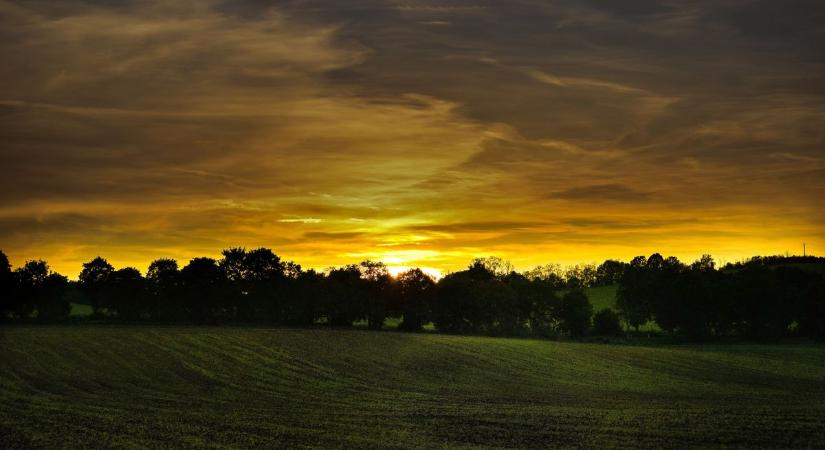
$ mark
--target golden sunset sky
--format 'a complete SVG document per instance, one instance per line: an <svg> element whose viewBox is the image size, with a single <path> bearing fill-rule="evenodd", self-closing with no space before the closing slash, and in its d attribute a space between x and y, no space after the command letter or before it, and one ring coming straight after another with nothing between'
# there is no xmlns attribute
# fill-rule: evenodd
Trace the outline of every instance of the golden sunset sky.
<svg viewBox="0 0 825 450"><path fill-rule="evenodd" d="M419 266L442 272L463 268L473 256L499 255L523 270L543 263L585 263L659 252L689 261L706 252L726 262L757 254L801 253L803 240L818 255L825 249L825 10L817 1L455 1L387 0L297 1L251 1L42 1L0 2L0 246L16 267L28 259L45 258L55 270L75 278L82 262L101 254L117 267L132 265L143 271L154 258L218 257L227 246L268 247L283 257L315 269L378 258L393 266Z"/></svg>

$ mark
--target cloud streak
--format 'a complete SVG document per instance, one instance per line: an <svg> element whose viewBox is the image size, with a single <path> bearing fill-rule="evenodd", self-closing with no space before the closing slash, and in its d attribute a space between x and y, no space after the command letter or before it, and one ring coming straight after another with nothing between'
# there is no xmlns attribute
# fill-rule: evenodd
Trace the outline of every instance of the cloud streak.
<svg viewBox="0 0 825 450"><path fill-rule="evenodd" d="M229 245L267 246L308 266L321 268L362 257L389 258L397 265L456 269L475 255L501 254L523 267L552 260L578 262L658 251L690 258L709 250L729 260L752 253L781 253L805 239L811 248L825 246L822 214L825 89L821 7L814 2L792 2L779 9L766 2L522 1L512 3L369 0L339 3L303 0L264 4L252 1L123 2L0 2L0 157L6 176L0 178L0 244L16 264L33 257L49 257L57 269L75 276L81 262L102 252L116 263L146 266L152 257L212 254Z"/></svg>

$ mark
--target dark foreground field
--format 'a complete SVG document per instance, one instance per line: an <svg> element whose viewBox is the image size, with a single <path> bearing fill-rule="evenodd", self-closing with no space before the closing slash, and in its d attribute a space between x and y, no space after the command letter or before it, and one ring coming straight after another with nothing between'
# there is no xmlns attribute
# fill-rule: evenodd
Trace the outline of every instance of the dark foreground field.
<svg viewBox="0 0 825 450"><path fill-rule="evenodd" d="M720 447L825 448L825 348L809 346L772 346L638 347L387 332L229 328L17 327L0 329L0 448L31 447L468 447Z"/></svg>

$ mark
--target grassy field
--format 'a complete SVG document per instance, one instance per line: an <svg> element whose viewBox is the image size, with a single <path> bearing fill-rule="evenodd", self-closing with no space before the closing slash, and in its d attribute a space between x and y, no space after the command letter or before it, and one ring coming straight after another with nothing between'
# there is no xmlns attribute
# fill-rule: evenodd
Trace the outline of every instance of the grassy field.
<svg viewBox="0 0 825 450"><path fill-rule="evenodd" d="M584 291L593 307L593 311L597 312L603 309L611 309L616 311L616 301L615 297L618 286L616 285L610 285L606 286L602 286L586 288Z"/></svg>
<svg viewBox="0 0 825 450"><path fill-rule="evenodd" d="M94 310L90 305L74 303L71 303L71 308L70 317L86 317L92 315Z"/></svg>
<svg viewBox="0 0 825 450"><path fill-rule="evenodd" d="M643 347L355 330L81 326L0 328L0 448L31 447L362 447L626 447L741 447L800 448L825 446L825 348L812 346L711 346Z"/></svg>

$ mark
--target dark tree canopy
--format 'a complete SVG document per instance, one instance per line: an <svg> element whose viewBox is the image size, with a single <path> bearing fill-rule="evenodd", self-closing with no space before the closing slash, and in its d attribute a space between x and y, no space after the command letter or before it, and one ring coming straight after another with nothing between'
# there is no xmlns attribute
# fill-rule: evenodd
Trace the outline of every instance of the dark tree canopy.
<svg viewBox="0 0 825 450"><path fill-rule="evenodd" d="M214 259L205 257L199 257L191 260L181 271L181 276L184 307L190 320L196 323L212 323L219 322L227 318L227 305L222 302L226 298L227 278L225 273Z"/></svg>
<svg viewBox="0 0 825 450"><path fill-rule="evenodd" d="M432 303L435 297L435 281L421 270L417 268L409 270L398 275L396 297L393 308L402 318L398 329L405 331L421 331L425 323L429 321L431 314Z"/></svg>
<svg viewBox="0 0 825 450"><path fill-rule="evenodd" d="M11 272L11 265L6 254L1 250L0 251L0 275L10 274Z"/></svg>
<svg viewBox="0 0 825 450"><path fill-rule="evenodd" d="M137 269L130 267L113 271L107 284L107 292L109 300L106 306L112 310L117 312L118 317L124 320L133 321L140 319L148 314L150 305L147 301L147 285L145 280Z"/></svg>
<svg viewBox="0 0 825 450"><path fill-rule="evenodd" d="M108 281L110 276L114 271L114 267L106 260L98 256L91 261L83 264L78 280L80 287L89 299L96 315L100 314L102 309L107 301L103 290L105 285Z"/></svg>
<svg viewBox="0 0 825 450"><path fill-rule="evenodd" d="M68 286L67 278L59 274L51 272L47 263L41 260L34 260L26 261L23 266L11 271L6 258L4 254L0 258L0 283L2 283L2 299L0 313L0 319L11 318L23 320L35 320L43 322L54 322L66 319L70 312L70 305L66 297Z"/></svg>
<svg viewBox="0 0 825 450"><path fill-rule="evenodd" d="M593 334L600 336L621 336L623 332L619 316L612 309L602 309L593 316Z"/></svg>
<svg viewBox="0 0 825 450"><path fill-rule="evenodd" d="M619 283L628 265L628 264L620 261L612 260L606 260L597 267L595 275L595 285L602 286L612 285Z"/></svg>
<svg viewBox="0 0 825 450"><path fill-rule="evenodd" d="M45 261L39 260L31 260L25 262L23 266L16 269L14 273L17 285L16 294L17 298L13 303L12 312L14 316L21 318L29 318L35 311L47 278L49 273L48 265Z"/></svg>
<svg viewBox="0 0 825 450"><path fill-rule="evenodd" d="M147 292L151 298L149 303L152 307L151 317L157 321L168 322L183 321L186 317L185 307L182 298L182 282L177 260L162 258L154 261L150 264L147 273Z"/></svg>
<svg viewBox="0 0 825 450"><path fill-rule="evenodd" d="M583 291L579 290L572 290L562 297L559 315L562 330L574 337L580 337L589 333L591 326L592 310L592 306Z"/></svg>
<svg viewBox="0 0 825 450"><path fill-rule="evenodd" d="M366 260L360 263L361 278L363 279L362 287L365 298L364 303L366 319L370 329L381 329L386 318L390 312L390 307L394 294L394 288L393 281L385 264L381 262Z"/></svg>
<svg viewBox="0 0 825 450"><path fill-rule="evenodd" d="M69 285L67 277L56 273L50 273L45 279L40 287L40 291L36 297L37 319L44 322L56 322L64 320L71 314L71 305L68 299Z"/></svg>
<svg viewBox="0 0 825 450"><path fill-rule="evenodd" d="M0 319L11 314L13 309L13 302L15 295L15 285L10 263L5 253L0 250Z"/></svg>
<svg viewBox="0 0 825 450"><path fill-rule="evenodd" d="M13 270L5 254L0 251L0 320L56 322L68 318L72 303L91 303L97 320L206 324L237 323L349 326L362 322L372 329L382 329L388 318L397 320L399 331L419 331L431 323L438 331L499 336L580 337L593 333L608 336L622 335L624 326L636 329L651 320L664 332L694 340L718 339L732 336L757 340L773 340L792 335L825 340L825 280L821 274L825 259L808 257L761 257L719 268L709 254L686 266L675 257L658 254L633 258L628 264L614 260L562 269L557 265L540 266L524 273L516 273L508 262L492 257L474 259L466 269L435 280L417 268L392 276L386 264L369 260L320 273L283 260L269 248L231 248L224 251L221 259L194 258L180 270L176 260L159 258L151 263L144 278L136 268L116 269L100 256L84 264L77 283L50 271L46 261L32 260ZM595 315L585 292L587 286L616 285L616 312L606 308Z"/></svg>

